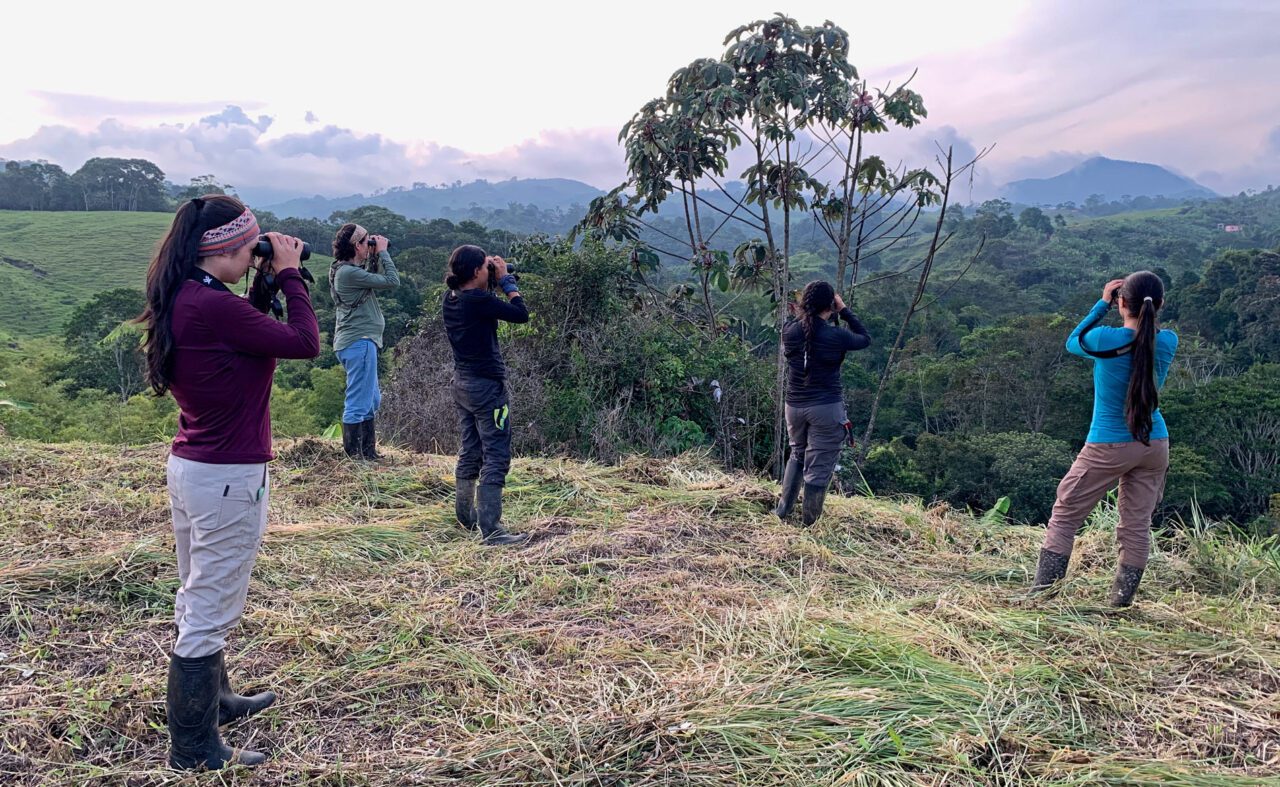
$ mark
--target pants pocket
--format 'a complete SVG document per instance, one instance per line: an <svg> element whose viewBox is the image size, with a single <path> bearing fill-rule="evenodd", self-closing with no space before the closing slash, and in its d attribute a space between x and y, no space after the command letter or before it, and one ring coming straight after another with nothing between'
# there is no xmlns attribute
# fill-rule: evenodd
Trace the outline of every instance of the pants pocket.
<svg viewBox="0 0 1280 787"><path fill-rule="evenodd" d="M230 551L242 554L256 550L262 534L262 507L266 501L266 487L265 474L260 470L253 470L224 485L223 494L219 503L218 514L211 528L201 534L206 542L220 544Z"/></svg>

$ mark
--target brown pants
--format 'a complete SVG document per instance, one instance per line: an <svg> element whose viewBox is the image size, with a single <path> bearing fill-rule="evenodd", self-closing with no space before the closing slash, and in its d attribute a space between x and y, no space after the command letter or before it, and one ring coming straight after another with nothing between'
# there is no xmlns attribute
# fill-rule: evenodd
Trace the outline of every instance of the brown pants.
<svg viewBox="0 0 1280 787"><path fill-rule="evenodd" d="M1062 555L1070 555L1076 533L1097 504L1118 481L1119 524L1117 530L1121 565L1144 569L1148 561L1152 513L1162 497L1169 461L1169 443L1167 439L1150 440L1149 446L1137 441L1116 443L1086 443L1058 487L1056 501L1047 527L1044 548Z"/></svg>

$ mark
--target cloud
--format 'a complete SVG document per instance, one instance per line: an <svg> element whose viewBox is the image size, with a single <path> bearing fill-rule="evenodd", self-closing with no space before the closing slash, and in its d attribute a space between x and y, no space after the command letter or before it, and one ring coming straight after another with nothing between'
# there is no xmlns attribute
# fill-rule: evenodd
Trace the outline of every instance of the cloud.
<svg viewBox="0 0 1280 787"><path fill-rule="evenodd" d="M1088 151L1113 158L1145 161L1188 172L1217 171L1225 180L1213 187L1230 189L1262 184L1248 174L1257 142L1274 128L1280 109L1280 94L1269 74L1280 73L1280 47L1275 46L1275 31L1280 24L1280 5L1231 0L1210 4L1136 2L1116 3L1105 0L1046 0L1025 8L1011 34L989 45L930 55L920 60L917 83L933 118L944 119L982 144L997 143L986 165L996 180L1056 174L1075 162L1044 151ZM1041 156L1047 171L1032 171Z"/></svg>
<svg viewBox="0 0 1280 787"><path fill-rule="evenodd" d="M272 124L273 118L262 114L255 120L248 117L241 107L233 105L228 105L219 113L201 118L200 124L214 127L221 126L250 126L264 133Z"/></svg>
<svg viewBox="0 0 1280 787"><path fill-rule="evenodd" d="M1252 188L1280 185L1280 126L1276 126L1267 133L1257 146L1256 153L1245 163L1235 167L1220 169L1211 169L1200 172L1195 176L1196 180L1220 193L1228 194L1242 191Z"/></svg>
<svg viewBox="0 0 1280 787"><path fill-rule="evenodd" d="M143 157L156 162L174 182L183 182L196 175L212 173L250 197L253 193L342 195L423 181L431 183L511 178L572 178L603 187L613 187L625 176L623 158L612 130L552 131L492 153L475 153L426 141L402 142L377 133L365 134L330 124L305 132L270 135L274 119L269 115L250 116L240 106L230 105L193 123L148 125L108 118L87 131L64 125L42 126L33 136L0 146L0 157L12 159L46 159L73 170L93 156Z"/></svg>
<svg viewBox="0 0 1280 787"><path fill-rule="evenodd" d="M134 119L170 118L178 116L210 112L224 106L225 102L143 101L117 99L100 96L39 90L34 90L29 93L40 100L50 116L63 120L78 121L89 120L96 122L108 117Z"/></svg>

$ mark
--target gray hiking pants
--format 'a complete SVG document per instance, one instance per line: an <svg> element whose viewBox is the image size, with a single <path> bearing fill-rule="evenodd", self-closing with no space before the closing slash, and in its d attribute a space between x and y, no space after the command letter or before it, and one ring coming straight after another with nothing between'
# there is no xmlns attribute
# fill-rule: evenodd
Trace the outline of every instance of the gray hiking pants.
<svg viewBox="0 0 1280 787"><path fill-rule="evenodd" d="M224 649L227 637L240 620L245 605L250 576L266 526L268 506L268 477L266 464L210 464L169 456L167 476L181 585L175 599L175 621L179 634L172 653L183 658L201 658Z"/></svg>
<svg viewBox="0 0 1280 787"><path fill-rule="evenodd" d="M803 477L806 485L827 485L832 476L846 437L845 423L847 419L846 408L842 401L836 403L796 407L788 404L785 408L785 415L792 460L803 464Z"/></svg>

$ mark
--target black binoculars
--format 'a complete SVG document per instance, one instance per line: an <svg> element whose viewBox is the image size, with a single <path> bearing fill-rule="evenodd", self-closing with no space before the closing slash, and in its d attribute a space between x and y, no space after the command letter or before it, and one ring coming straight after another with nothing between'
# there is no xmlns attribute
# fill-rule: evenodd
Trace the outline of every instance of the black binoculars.
<svg viewBox="0 0 1280 787"><path fill-rule="evenodd" d="M269 239L264 236L259 236L258 240L254 248L254 256L264 260L268 260L272 259L274 252L273 248ZM300 260L305 261L309 259L311 255L311 251L309 243L303 242Z"/></svg>
<svg viewBox="0 0 1280 787"><path fill-rule="evenodd" d="M492 263L487 263L490 274L490 286L495 288L498 284L496 276L497 267ZM520 278L517 272L517 264L508 261L506 265L508 273L518 282Z"/></svg>

